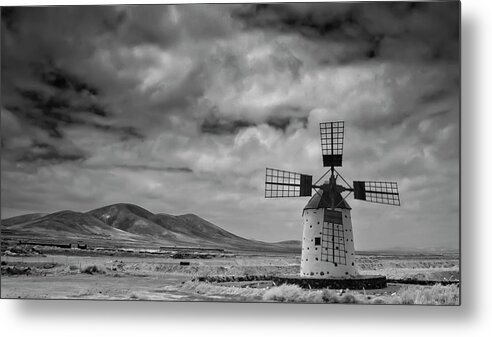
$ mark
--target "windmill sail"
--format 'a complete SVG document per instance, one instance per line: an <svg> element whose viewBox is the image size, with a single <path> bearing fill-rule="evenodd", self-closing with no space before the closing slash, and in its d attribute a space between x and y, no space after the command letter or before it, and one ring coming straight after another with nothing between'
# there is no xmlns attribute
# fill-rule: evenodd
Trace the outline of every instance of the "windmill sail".
<svg viewBox="0 0 492 337"><path fill-rule="evenodd" d="M306 196L311 196L312 186L312 176L293 172L269 168L266 169L265 192L265 198L299 197Z"/></svg>
<svg viewBox="0 0 492 337"><path fill-rule="evenodd" d="M392 205L400 206L400 202L398 188L396 182L354 181L353 187L354 187L354 199L364 200L369 202Z"/></svg>
<svg viewBox="0 0 492 337"><path fill-rule="evenodd" d="M322 149L323 167L329 167L342 166L343 145L344 133L344 121L339 121L337 122L326 122L320 123L321 149Z"/></svg>

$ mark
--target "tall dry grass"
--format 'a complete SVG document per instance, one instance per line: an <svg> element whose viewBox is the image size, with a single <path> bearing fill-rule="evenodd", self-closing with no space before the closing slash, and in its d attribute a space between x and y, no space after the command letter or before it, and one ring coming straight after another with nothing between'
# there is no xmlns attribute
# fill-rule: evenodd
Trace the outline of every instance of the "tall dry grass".
<svg viewBox="0 0 492 337"><path fill-rule="evenodd" d="M253 299L263 295L264 289L251 288L247 287L246 288L231 286L221 286L203 282L187 281L181 287L181 289L190 291L194 292L198 294L209 295L224 295L239 296L248 298Z"/></svg>
<svg viewBox="0 0 492 337"><path fill-rule="evenodd" d="M322 291L306 291L296 285L282 285L277 287L273 287L265 291L262 297L264 301L291 302L323 303L322 295Z"/></svg>
<svg viewBox="0 0 492 337"><path fill-rule="evenodd" d="M401 291L398 294L402 304L411 304L434 305L459 305L459 287L456 285L452 285L444 286L440 284L437 284L431 287L426 287L408 288Z"/></svg>
<svg viewBox="0 0 492 337"><path fill-rule="evenodd" d="M217 285L201 282L195 282L189 281L182 285L183 289L204 295L237 296L244 300L255 301L260 300L271 302L314 303L368 304L408 304L431 305L459 305L459 287L455 285L443 286L439 284L431 287L419 286L413 286L401 289L393 294L375 295L367 296L361 292L346 290L342 291L338 290L325 289L321 290L307 290L295 285L286 285L276 286L268 289L246 288Z"/></svg>

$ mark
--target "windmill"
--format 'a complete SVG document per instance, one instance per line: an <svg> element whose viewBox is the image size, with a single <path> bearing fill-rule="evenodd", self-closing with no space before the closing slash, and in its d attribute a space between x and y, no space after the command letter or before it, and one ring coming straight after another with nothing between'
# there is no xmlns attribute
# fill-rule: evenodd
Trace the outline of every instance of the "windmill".
<svg viewBox="0 0 492 337"><path fill-rule="evenodd" d="M369 181L354 181L351 186L335 168L342 166L343 145L344 137L344 121L320 123L321 144L323 167L330 167L316 182L312 184L312 176L293 172L269 168L266 169L265 191L265 198L302 197L311 196L313 188L315 193L304 208L302 214L303 232L300 277L305 278L328 279L339 278L354 278L359 277L355 267L354 241L351 217L351 208L345 199L352 193L355 199L376 203L399 206L400 202L397 182ZM329 178L320 184L328 174Z"/></svg>

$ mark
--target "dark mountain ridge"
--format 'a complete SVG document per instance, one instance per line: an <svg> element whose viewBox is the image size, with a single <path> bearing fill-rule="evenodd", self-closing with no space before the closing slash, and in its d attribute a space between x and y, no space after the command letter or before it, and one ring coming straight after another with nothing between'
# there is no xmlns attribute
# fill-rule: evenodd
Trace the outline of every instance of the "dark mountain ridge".
<svg viewBox="0 0 492 337"><path fill-rule="evenodd" d="M86 212L62 211L49 214L28 214L1 220L1 231L42 239L67 238L82 240L88 240L101 237L112 242L117 245L119 241L132 242L153 245L211 248L219 248L233 250L284 252L299 252L301 246L300 241L289 241L270 243L246 239L227 231L216 225L194 214L174 215L163 213L155 214L137 205L121 203L103 207Z"/></svg>

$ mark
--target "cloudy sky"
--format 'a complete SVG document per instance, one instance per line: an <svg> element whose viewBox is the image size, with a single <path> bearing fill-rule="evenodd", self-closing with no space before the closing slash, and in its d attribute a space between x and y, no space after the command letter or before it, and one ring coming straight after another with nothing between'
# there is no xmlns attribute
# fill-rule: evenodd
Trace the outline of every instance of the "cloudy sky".
<svg viewBox="0 0 492 337"><path fill-rule="evenodd" d="M313 174L315 179L323 173L319 134L320 121L345 120L344 166L339 170L348 180L386 180L399 182L402 207L385 206L347 199L352 207L356 249L400 247L459 247L459 4L455 2L428 3L359 3L191 5L3 8L1 31L1 218L27 213L63 210L85 211L117 202L135 203L153 212L175 214L194 213L240 236L268 241L301 239L301 210L309 198L264 199L265 166Z"/></svg>

